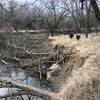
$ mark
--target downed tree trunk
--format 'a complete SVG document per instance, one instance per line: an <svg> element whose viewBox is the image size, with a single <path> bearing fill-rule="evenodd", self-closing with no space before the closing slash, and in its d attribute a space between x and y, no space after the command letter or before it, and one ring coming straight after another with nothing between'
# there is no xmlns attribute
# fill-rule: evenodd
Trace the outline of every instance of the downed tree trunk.
<svg viewBox="0 0 100 100"><path fill-rule="evenodd" d="M46 100L59 100L57 95L55 93L51 92L41 89L31 86L21 83L13 81L10 80L10 81L6 79L7 80L0 79L1 84L2 83L9 84L9 87L13 87L21 89L25 91L27 91L25 92L31 95L34 95L41 96ZM9 94L8 93L8 95L9 95ZM2 96L1 95L1 97L2 97ZM4 96L3 95L3 97L4 97Z"/></svg>

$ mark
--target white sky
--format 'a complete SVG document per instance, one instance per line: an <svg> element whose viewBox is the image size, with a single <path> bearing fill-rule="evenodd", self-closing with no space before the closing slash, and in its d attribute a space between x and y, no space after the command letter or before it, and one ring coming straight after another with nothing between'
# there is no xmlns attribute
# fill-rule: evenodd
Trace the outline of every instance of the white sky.
<svg viewBox="0 0 100 100"><path fill-rule="evenodd" d="M25 1L30 2L34 2L34 0L16 0L14 1L23 2L27 2Z"/></svg>
<svg viewBox="0 0 100 100"><path fill-rule="evenodd" d="M28 3L32 3L36 2L37 4L40 5L40 2L38 2L39 1L43 1L41 0L37 0L37 1L37 2L36 1L36 0L12 0L13 1L17 2L19 4L23 4L27 2ZM7 4L8 1L11 1L9 0L0 0L1 3L3 4Z"/></svg>
<svg viewBox="0 0 100 100"><path fill-rule="evenodd" d="M23 3L27 1L28 2L34 2L36 0L14 0L12 1L16 1L20 3ZM3 1L1 2L6 2L11 0L0 0L0 2Z"/></svg>

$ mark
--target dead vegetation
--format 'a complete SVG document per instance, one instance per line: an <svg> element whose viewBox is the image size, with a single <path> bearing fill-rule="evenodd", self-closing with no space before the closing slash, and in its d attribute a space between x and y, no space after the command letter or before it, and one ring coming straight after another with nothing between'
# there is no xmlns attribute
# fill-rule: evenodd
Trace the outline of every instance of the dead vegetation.
<svg viewBox="0 0 100 100"><path fill-rule="evenodd" d="M100 83L100 79L98 76L100 72L99 73L100 57L100 53L99 55L100 48L99 44L100 40L100 37L94 36L93 38L90 34L90 37L87 39L83 37L85 36L81 36L82 38L78 42L75 38L71 39L68 37L63 35L61 36L49 37L49 38L45 43L44 41L41 47L46 51L42 52L33 52L21 49L25 52L17 52L21 54L16 54L16 56L8 58L9 59L17 61L16 63L18 63L23 70L27 73L31 75L36 75L41 79L39 80L44 80L53 84L53 93L40 89L37 92L37 88L31 89L30 89L32 86L29 87L25 85L19 84L15 82L15 83L12 81L5 81L1 80L0 82L3 83L8 82L14 87L19 86L16 88L20 88L24 91L28 92L31 90L30 94L32 95L34 94L33 91L37 94L35 95L41 95L48 98L45 100L82 100L89 100L98 100L100 91L99 92L100 89L96 89L99 87ZM48 50L46 49L49 45L49 49Z"/></svg>

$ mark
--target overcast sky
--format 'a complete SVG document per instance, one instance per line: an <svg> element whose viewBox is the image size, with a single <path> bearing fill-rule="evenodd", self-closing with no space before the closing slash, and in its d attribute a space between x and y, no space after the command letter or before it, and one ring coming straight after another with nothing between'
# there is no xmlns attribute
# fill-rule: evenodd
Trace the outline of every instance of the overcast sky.
<svg viewBox="0 0 100 100"><path fill-rule="evenodd" d="M23 2L27 2L25 1L29 2L33 2L35 0L16 0L14 1Z"/></svg>
<svg viewBox="0 0 100 100"><path fill-rule="evenodd" d="M36 0L14 0L12 1L16 1L21 3L28 2L34 2ZM0 1L5 2L9 1L11 0L0 0Z"/></svg>

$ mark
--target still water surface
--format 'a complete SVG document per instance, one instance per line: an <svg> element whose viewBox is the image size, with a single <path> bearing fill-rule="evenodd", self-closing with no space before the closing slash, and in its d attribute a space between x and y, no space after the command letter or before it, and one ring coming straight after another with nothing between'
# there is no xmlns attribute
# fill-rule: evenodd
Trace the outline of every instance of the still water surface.
<svg viewBox="0 0 100 100"><path fill-rule="evenodd" d="M20 80L24 82L26 84L33 85L37 87L40 87L39 80L37 78L33 77L31 77L25 73L22 69L15 67L12 66L12 68L9 64L9 66L1 64L0 65L0 78L4 78L3 77L12 79L13 80ZM16 89L12 89L14 90L7 88L0 88L0 95L4 94L9 92L16 91ZM9 98L6 100L22 100L20 97L18 98ZM32 100L44 100L41 98L36 96L34 97L33 98ZM28 100L27 96L23 96L24 98L24 100ZM1 99L4 100L6 99Z"/></svg>

